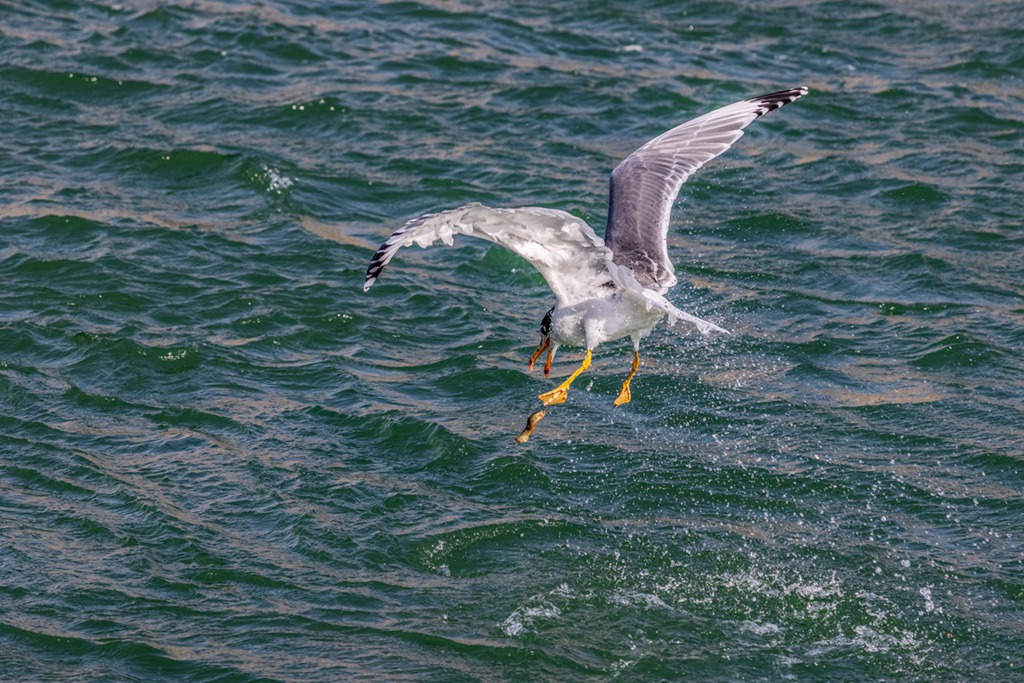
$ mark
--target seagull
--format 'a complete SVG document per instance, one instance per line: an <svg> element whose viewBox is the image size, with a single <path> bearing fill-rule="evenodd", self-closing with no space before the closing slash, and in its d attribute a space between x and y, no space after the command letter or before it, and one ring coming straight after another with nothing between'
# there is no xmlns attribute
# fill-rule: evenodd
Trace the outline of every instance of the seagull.
<svg viewBox="0 0 1024 683"><path fill-rule="evenodd" d="M630 383L640 366L639 343L666 316L670 327L680 322L692 324L703 334L728 333L726 329L676 308L663 295L678 282L666 248L672 207L685 180L710 160L727 151L743 134L743 129L755 119L807 95L807 87L796 87L736 102L700 116L657 136L626 157L611 173L607 224L603 240L582 219L560 210L539 207L491 208L476 203L411 219L391 235L373 255L365 275L364 291L368 291L400 248L413 244L425 248L439 240L450 247L456 234L489 240L514 252L532 264L545 279L557 300L540 321L541 344L528 361L529 370L546 349L548 353L543 373L548 376L557 349L562 345L587 349L582 364L557 387L538 396L543 407L530 415L517 443L526 442L549 406L565 403L570 385L590 366L593 350L602 343L629 337L633 346L633 363L613 404L617 407L631 401Z"/></svg>

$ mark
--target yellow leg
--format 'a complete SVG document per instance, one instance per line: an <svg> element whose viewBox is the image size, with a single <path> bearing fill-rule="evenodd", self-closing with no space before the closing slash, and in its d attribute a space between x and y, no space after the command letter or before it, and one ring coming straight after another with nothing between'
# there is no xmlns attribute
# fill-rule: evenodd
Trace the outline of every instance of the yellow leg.
<svg viewBox="0 0 1024 683"><path fill-rule="evenodd" d="M574 380L584 371L589 367L591 360L592 350L588 349L585 357L579 368L560 385L556 388L537 397L546 405L554 405L564 403L567 397L567 393L568 389Z"/></svg>
<svg viewBox="0 0 1024 683"><path fill-rule="evenodd" d="M614 402L614 406L619 406L629 402L631 399L630 382L640 365L640 358L638 353L635 349L633 363L629 373L624 381L619 395Z"/></svg>
<svg viewBox="0 0 1024 683"><path fill-rule="evenodd" d="M521 444L526 442L532 434L536 425L546 414L546 409L540 409L531 414L528 418L526 427L515 440L515 443Z"/></svg>
<svg viewBox="0 0 1024 683"><path fill-rule="evenodd" d="M549 346L548 352L544 368L544 372L545 378L549 376L553 358L554 348L553 346Z"/></svg>

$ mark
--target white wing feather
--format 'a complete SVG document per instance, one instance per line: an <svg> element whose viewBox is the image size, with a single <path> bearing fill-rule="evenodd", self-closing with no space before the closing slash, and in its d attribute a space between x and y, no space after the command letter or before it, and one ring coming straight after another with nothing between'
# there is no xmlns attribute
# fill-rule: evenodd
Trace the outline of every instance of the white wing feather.
<svg viewBox="0 0 1024 683"><path fill-rule="evenodd" d="M664 292L676 283L673 266L667 251L666 240L672 207L683 183L692 174L706 163L724 152L743 135L743 129L758 117L794 101L807 93L806 86L767 94L734 103L697 117L652 139L623 160L614 170L610 180L609 214L604 241L615 254L615 262L633 269L636 277L644 286Z"/></svg>
<svg viewBox="0 0 1024 683"><path fill-rule="evenodd" d="M546 280L562 307L593 297L595 291L611 279L608 268L613 253L584 221L563 211L536 207L509 209L500 208L494 209L475 203L452 210L421 216L411 220L392 234L376 252L366 272L364 291L370 288L399 249L412 244L425 248L440 240L451 247L455 236L461 234L490 241L507 248L530 262Z"/></svg>

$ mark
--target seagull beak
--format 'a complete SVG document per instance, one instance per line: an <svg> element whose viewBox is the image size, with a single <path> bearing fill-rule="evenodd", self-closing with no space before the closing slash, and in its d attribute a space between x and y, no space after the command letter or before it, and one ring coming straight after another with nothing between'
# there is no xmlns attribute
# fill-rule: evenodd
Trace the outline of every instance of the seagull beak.
<svg viewBox="0 0 1024 683"><path fill-rule="evenodd" d="M539 358L543 351L549 347L551 342L550 337L543 337L540 345L530 358L528 364L529 370L532 372L535 361ZM547 375L549 364L545 371L545 375Z"/></svg>

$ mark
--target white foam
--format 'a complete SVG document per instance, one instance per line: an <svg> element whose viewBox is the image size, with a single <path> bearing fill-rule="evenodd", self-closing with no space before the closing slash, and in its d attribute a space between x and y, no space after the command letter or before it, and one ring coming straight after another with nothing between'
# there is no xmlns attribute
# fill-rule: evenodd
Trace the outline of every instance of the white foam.
<svg viewBox="0 0 1024 683"><path fill-rule="evenodd" d="M503 632L510 637L516 637L527 631L538 619L552 619L561 615L561 610L550 602L542 605L531 607L524 606L517 608L499 625Z"/></svg>
<svg viewBox="0 0 1024 683"><path fill-rule="evenodd" d="M933 601L930 587L923 587L919 589L920 595L924 598L925 602L925 611L929 613L935 611L935 605Z"/></svg>

